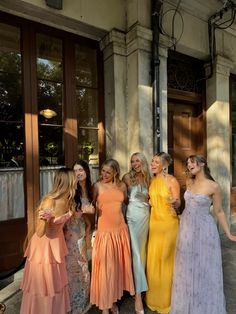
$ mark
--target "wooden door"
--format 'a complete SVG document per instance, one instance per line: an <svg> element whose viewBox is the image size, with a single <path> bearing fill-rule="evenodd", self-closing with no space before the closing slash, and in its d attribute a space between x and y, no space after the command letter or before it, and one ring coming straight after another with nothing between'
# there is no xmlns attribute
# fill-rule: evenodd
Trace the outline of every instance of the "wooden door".
<svg viewBox="0 0 236 314"><path fill-rule="evenodd" d="M203 117L202 104L191 104L172 101L168 103L168 150L173 159L172 169L169 170L176 176L180 184L181 188L182 195L185 188L186 175L185 174L186 166L185 166L187 157L193 154L205 154L205 125Z"/></svg>

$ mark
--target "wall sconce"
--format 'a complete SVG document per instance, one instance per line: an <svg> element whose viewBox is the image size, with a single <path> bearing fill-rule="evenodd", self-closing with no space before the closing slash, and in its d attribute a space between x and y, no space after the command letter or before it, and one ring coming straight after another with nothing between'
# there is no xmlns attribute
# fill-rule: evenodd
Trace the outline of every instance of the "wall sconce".
<svg viewBox="0 0 236 314"><path fill-rule="evenodd" d="M57 114L56 112L50 109L45 109L40 111L40 115L44 116L46 119L50 119L56 116Z"/></svg>

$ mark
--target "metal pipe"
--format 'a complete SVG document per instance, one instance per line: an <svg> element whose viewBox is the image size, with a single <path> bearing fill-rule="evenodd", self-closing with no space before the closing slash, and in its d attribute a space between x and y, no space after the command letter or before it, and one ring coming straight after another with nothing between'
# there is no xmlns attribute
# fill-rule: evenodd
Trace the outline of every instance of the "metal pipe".
<svg viewBox="0 0 236 314"><path fill-rule="evenodd" d="M151 64L152 82L153 98L152 96L153 108L153 152L160 152L160 139L161 135L160 120L160 65L159 50L160 30L159 26L160 18L160 13L162 5L162 1L158 0L152 0L152 30L153 34L152 47L152 59Z"/></svg>

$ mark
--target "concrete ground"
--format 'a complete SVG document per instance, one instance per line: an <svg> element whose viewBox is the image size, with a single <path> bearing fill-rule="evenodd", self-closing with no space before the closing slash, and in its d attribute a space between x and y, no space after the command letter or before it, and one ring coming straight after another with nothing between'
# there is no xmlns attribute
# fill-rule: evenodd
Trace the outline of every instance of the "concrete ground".
<svg viewBox="0 0 236 314"><path fill-rule="evenodd" d="M236 243L231 242L223 236L222 238L222 255L224 278L224 285L226 301L227 309L227 314L236 314L236 248ZM22 294L19 289L19 285L22 277L23 271L21 270L9 279L2 282L0 280L0 301L6 305L6 309L4 314L19 314L19 312ZM134 301L132 297L127 296L122 299L119 303L120 309L120 314L129 314L134 313ZM233 218L231 226L231 232L236 235L236 214ZM101 313L96 307L92 307L86 314L96 314ZM146 314L152 314L155 313L146 308Z"/></svg>

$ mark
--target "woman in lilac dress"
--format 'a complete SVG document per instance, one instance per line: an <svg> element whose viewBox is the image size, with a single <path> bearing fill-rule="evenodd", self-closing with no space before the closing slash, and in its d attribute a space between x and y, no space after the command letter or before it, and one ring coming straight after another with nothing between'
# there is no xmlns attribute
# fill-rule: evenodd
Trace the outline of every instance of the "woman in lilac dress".
<svg viewBox="0 0 236 314"><path fill-rule="evenodd" d="M213 205L213 210L227 237L232 241L236 241L236 236L231 235L221 204L221 194L219 185L214 180L211 175L205 159L202 156L194 155L187 158L187 167L190 177L187 181L187 189L185 193L185 209L181 217L177 242L174 273L172 292L171 309L170 314L226 314L224 293L223 290L223 281L220 240L216 224L210 212L210 206Z"/></svg>

